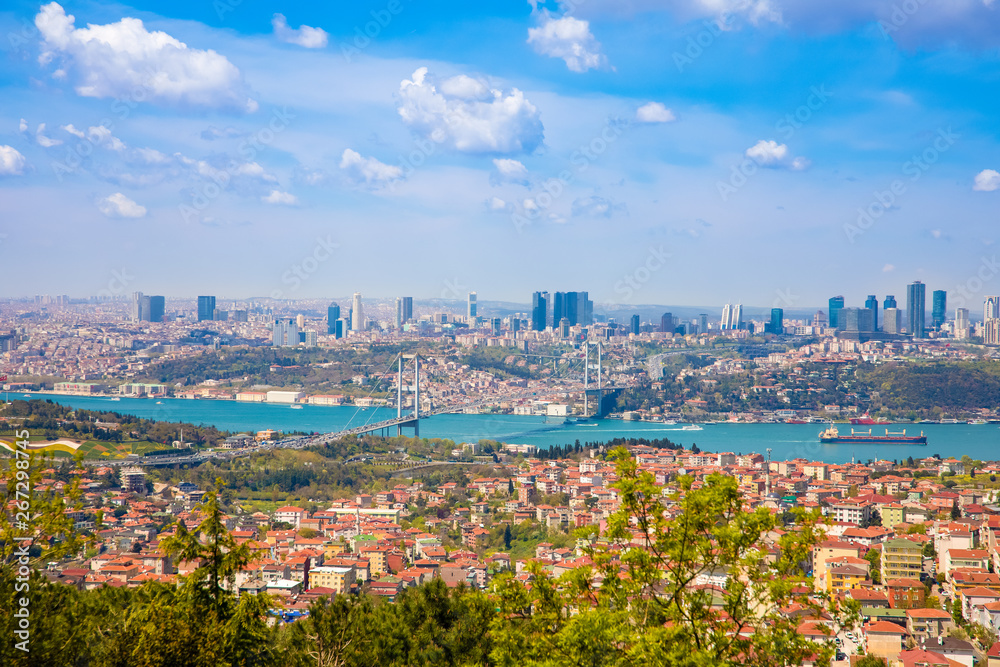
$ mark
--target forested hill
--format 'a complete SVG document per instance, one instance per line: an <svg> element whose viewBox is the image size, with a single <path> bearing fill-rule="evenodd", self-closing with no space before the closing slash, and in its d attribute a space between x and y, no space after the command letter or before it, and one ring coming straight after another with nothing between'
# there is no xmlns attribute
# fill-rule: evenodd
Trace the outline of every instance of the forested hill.
<svg viewBox="0 0 1000 667"><path fill-rule="evenodd" d="M987 361L975 362L919 364L915 363L892 363L875 366L866 364L858 368L856 375L857 389L864 393L878 392L882 405L892 411L923 410L935 407L948 411L957 411L974 408L987 408L994 409L1000 406L1000 363Z"/></svg>

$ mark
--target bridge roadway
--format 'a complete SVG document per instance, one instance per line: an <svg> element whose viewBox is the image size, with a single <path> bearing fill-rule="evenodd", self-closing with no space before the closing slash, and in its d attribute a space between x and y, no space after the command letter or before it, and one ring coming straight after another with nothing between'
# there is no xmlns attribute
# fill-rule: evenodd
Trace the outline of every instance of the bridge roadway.
<svg viewBox="0 0 1000 667"><path fill-rule="evenodd" d="M140 458L110 460L84 460L84 465L101 466L141 465L145 467L154 466L189 464L197 465L210 459L230 459L270 450L286 448L299 449L318 444L326 444L346 436L367 433L402 425L406 426L416 421L412 413L399 417L339 431L312 436L302 436L287 438L270 445L258 445L238 450L223 450L201 451L185 456L147 456ZM550 393L553 389L547 389L543 392L539 390L506 396L493 397L470 403L444 407L420 414L419 419L445 414L456 413L494 403L528 398L543 393ZM587 389L587 393L591 395L607 392L617 391L627 388L622 386L605 386L600 389L594 388Z"/></svg>

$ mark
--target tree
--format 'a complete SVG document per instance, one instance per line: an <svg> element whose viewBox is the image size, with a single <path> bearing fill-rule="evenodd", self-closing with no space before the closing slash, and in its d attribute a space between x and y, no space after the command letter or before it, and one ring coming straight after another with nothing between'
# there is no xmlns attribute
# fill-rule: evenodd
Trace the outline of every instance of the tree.
<svg viewBox="0 0 1000 667"><path fill-rule="evenodd" d="M503 539L506 551L510 549L512 537L510 523L505 524Z"/></svg>
<svg viewBox="0 0 1000 667"><path fill-rule="evenodd" d="M959 508L957 505L953 505L950 514L951 520L956 520L961 517L961 513Z"/></svg>
<svg viewBox="0 0 1000 667"><path fill-rule="evenodd" d="M873 583L877 585L882 583L881 578L881 552L877 549L869 549L864 558L870 562L870 575Z"/></svg>
<svg viewBox="0 0 1000 667"><path fill-rule="evenodd" d="M496 585L499 613L494 624L494 661L502 667L534 663L554 666L640 664L692 666L736 662L757 665L796 664L815 652L830 658L833 648L821 647L796 633L796 623L777 611L793 601L810 602L793 591L807 583L804 567L819 536L819 514L800 511L798 524L777 542L778 558L770 563L760 538L779 524L767 509L745 510L735 478L715 474L696 487L692 477L682 476L675 491L667 496L651 474L640 470L624 448L615 450L621 508L609 519L606 541L588 549L594 568L577 568L556 579L546 574L537 563L532 566L534 577L530 589L511 577L499 578ZM728 576L724 590L692 585L707 573ZM601 577L600 587L594 585L597 574Z"/></svg>
<svg viewBox="0 0 1000 667"><path fill-rule="evenodd" d="M887 667L887 664L884 658L871 655L865 655L855 663L855 667Z"/></svg>
<svg viewBox="0 0 1000 667"><path fill-rule="evenodd" d="M509 479L508 482L508 495L513 496L515 491L513 479Z"/></svg>

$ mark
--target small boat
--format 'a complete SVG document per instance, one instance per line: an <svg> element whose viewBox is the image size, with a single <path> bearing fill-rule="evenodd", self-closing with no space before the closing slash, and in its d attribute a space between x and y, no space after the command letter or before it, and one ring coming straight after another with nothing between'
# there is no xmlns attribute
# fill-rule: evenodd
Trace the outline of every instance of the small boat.
<svg viewBox="0 0 1000 667"><path fill-rule="evenodd" d="M156 401L157 406L162 404L162 401Z"/></svg>
<svg viewBox="0 0 1000 667"><path fill-rule="evenodd" d="M122 400L118 397L113 397L109 400L114 401L119 401Z"/></svg>
<svg viewBox="0 0 1000 667"><path fill-rule="evenodd" d="M984 419L980 419L976 418L978 419L972 419L967 422L968 424L973 425L983 425L989 423Z"/></svg>
<svg viewBox="0 0 1000 667"><path fill-rule="evenodd" d="M298 405L290 405L291 409L302 409L303 407L304 406Z"/></svg>
<svg viewBox="0 0 1000 667"><path fill-rule="evenodd" d="M31 396L31 394L26 393L22 395L24 396L22 397L26 397L30 398Z"/></svg>

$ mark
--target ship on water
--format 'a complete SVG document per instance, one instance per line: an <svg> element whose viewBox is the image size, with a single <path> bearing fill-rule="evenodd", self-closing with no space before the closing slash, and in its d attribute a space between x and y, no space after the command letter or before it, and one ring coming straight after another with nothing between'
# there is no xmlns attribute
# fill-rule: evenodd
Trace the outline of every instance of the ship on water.
<svg viewBox="0 0 1000 667"><path fill-rule="evenodd" d="M905 430L898 432L890 432L887 428L884 435L874 435L871 428L866 432L856 433L852 427L850 435L841 435L836 427L832 426L819 434L819 438L822 443L831 444L887 444L910 445L927 445L927 439L923 432L918 436L907 436Z"/></svg>

